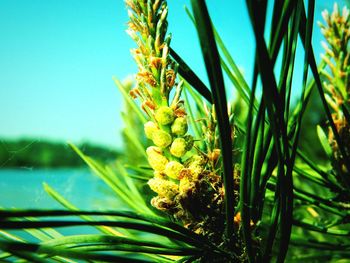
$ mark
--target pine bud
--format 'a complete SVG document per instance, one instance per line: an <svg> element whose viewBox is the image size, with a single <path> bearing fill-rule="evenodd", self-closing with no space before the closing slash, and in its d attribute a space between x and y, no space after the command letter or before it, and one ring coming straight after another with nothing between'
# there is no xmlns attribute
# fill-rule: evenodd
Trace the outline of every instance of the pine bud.
<svg viewBox="0 0 350 263"><path fill-rule="evenodd" d="M162 155L163 152L162 151L159 147L153 146L151 146L147 148L146 151L147 156L150 157L152 155Z"/></svg>
<svg viewBox="0 0 350 263"><path fill-rule="evenodd" d="M176 157L180 158L181 157L187 152L186 147L186 140L183 138L176 138L171 145L170 150L171 154Z"/></svg>
<svg viewBox="0 0 350 263"><path fill-rule="evenodd" d="M169 107L165 106L161 106L156 112L155 117L158 123L162 125L166 125L171 124L174 120L175 116L173 110Z"/></svg>
<svg viewBox="0 0 350 263"><path fill-rule="evenodd" d="M179 193L181 196L181 198L185 198L185 200L188 196L188 193L193 191L195 188L195 183L187 178L184 178L180 181L179 186Z"/></svg>
<svg viewBox="0 0 350 263"><path fill-rule="evenodd" d="M165 148L171 144L172 140L172 138L170 134L162 130L156 130L158 131L154 131L152 135L152 139L155 145L162 148Z"/></svg>
<svg viewBox="0 0 350 263"><path fill-rule="evenodd" d="M176 207L176 205L174 201L169 199L169 198L157 196L151 199L151 205L157 209L161 211L168 212L172 209Z"/></svg>
<svg viewBox="0 0 350 263"><path fill-rule="evenodd" d="M146 151L148 157L148 161L150 165L154 170L159 171L159 172L164 171L165 167L168 162L167 158L162 155L162 151L160 148L153 146L149 147L148 147Z"/></svg>
<svg viewBox="0 0 350 263"><path fill-rule="evenodd" d="M181 170L185 167L182 164L176 161L170 161L166 166L164 171L167 176L174 179L179 179L179 177Z"/></svg>
<svg viewBox="0 0 350 263"><path fill-rule="evenodd" d="M213 149L213 151L209 152L208 155L209 159L215 163L219 158L221 153L221 150L219 149Z"/></svg>
<svg viewBox="0 0 350 263"><path fill-rule="evenodd" d="M171 129L172 133L178 136L182 136L185 135L188 129L187 120L183 117L178 117L180 118L176 118L171 127Z"/></svg>
<svg viewBox="0 0 350 263"><path fill-rule="evenodd" d="M153 122L151 121L149 121L144 124L144 128L145 134L147 138L152 139L153 137L154 132L158 130L158 129L157 125Z"/></svg>
<svg viewBox="0 0 350 263"><path fill-rule="evenodd" d="M166 197L170 199L171 199L177 195L178 193L178 186L176 183L166 180L158 178L153 178L148 181L148 184L153 191L157 193L160 197Z"/></svg>
<svg viewBox="0 0 350 263"><path fill-rule="evenodd" d="M166 179L166 175L162 172L158 171L155 170L153 174L154 177L157 178Z"/></svg>
<svg viewBox="0 0 350 263"><path fill-rule="evenodd" d="M190 159L186 164L189 170L190 169L191 171L193 176L197 177L203 170L205 165L205 159L202 157L198 155L193 155Z"/></svg>

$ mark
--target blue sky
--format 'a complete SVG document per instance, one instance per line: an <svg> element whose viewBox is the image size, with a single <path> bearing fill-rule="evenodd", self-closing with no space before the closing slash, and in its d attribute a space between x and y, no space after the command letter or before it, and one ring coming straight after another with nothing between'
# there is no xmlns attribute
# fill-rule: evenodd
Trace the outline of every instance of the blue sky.
<svg viewBox="0 0 350 263"><path fill-rule="evenodd" d="M122 108L122 99L112 80L112 76L122 79L137 70L129 51L134 45L125 32L128 17L123 0L0 0L0 137L5 138L31 137L38 138L45 138L75 142L88 141L114 147L122 146L120 134L122 127L120 112ZM254 47L252 33L244 0L226 0L220 1L208 0L207 2L215 25L239 66L244 70L248 80L250 79ZM189 0L169 0L169 30L173 35L172 47L179 53L205 82L205 73L196 33L183 8L184 4L189 6ZM320 12L331 5L332 1L317 1L316 20L321 20ZM318 57L321 50L319 43L321 39L319 31L315 29L314 40L316 54Z"/></svg>

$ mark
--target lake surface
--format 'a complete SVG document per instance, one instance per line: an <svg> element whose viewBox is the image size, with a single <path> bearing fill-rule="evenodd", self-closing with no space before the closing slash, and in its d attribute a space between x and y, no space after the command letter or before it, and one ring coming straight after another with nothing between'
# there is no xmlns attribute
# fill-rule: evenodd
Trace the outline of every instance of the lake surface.
<svg viewBox="0 0 350 263"><path fill-rule="evenodd" d="M29 208L42 209L46 208L53 209L62 209L62 206L45 192L42 184L45 182L80 209L88 210L99 209L110 209L121 206L120 202L110 191L103 181L94 175L88 169L54 169L50 170L30 169L0 169L0 207L5 208Z"/></svg>
<svg viewBox="0 0 350 263"><path fill-rule="evenodd" d="M77 207L83 210L124 210L125 207L104 183L104 182L87 169L54 169L50 170L32 169L0 169L0 208L47 209L66 209L46 193L43 187L44 182L50 185L55 191L59 193ZM95 228L86 226L62 228L57 229L62 235L93 234L100 233ZM10 233L31 242L41 241L31 234L20 230L11 230Z"/></svg>

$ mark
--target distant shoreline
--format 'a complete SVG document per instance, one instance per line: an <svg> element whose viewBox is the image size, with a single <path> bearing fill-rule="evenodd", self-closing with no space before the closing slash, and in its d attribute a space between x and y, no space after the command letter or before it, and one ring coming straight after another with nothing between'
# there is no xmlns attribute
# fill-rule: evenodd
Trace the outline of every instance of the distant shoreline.
<svg viewBox="0 0 350 263"><path fill-rule="evenodd" d="M67 143L63 142L55 142L47 140L26 139L10 140L4 139L0 139L0 169L4 169L8 168L29 170L34 169L43 168L47 169L82 168L86 165L82 159L71 149ZM77 145L86 155L91 156L99 160L106 162L113 161L120 157L120 153L113 149L108 149L105 147L89 143L82 143Z"/></svg>

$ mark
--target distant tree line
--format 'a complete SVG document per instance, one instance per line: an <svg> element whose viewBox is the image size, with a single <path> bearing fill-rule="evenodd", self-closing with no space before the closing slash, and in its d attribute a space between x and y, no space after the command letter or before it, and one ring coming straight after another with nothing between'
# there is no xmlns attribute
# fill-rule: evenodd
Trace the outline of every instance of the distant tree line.
<svg viewBox="0 0 350 263"><path fill-rule="evenodd" d="M73 151L67 143L61 142L46 141L34 139L4 140L0 140L0 168L13 168L17 167L42 168L78 167L86 165L82 159ZM97 159L105 161L112 161L117 159L120 155L118 151L95 145L88 143L84 143L77 145L85 154L92 156Z"/></svg>

